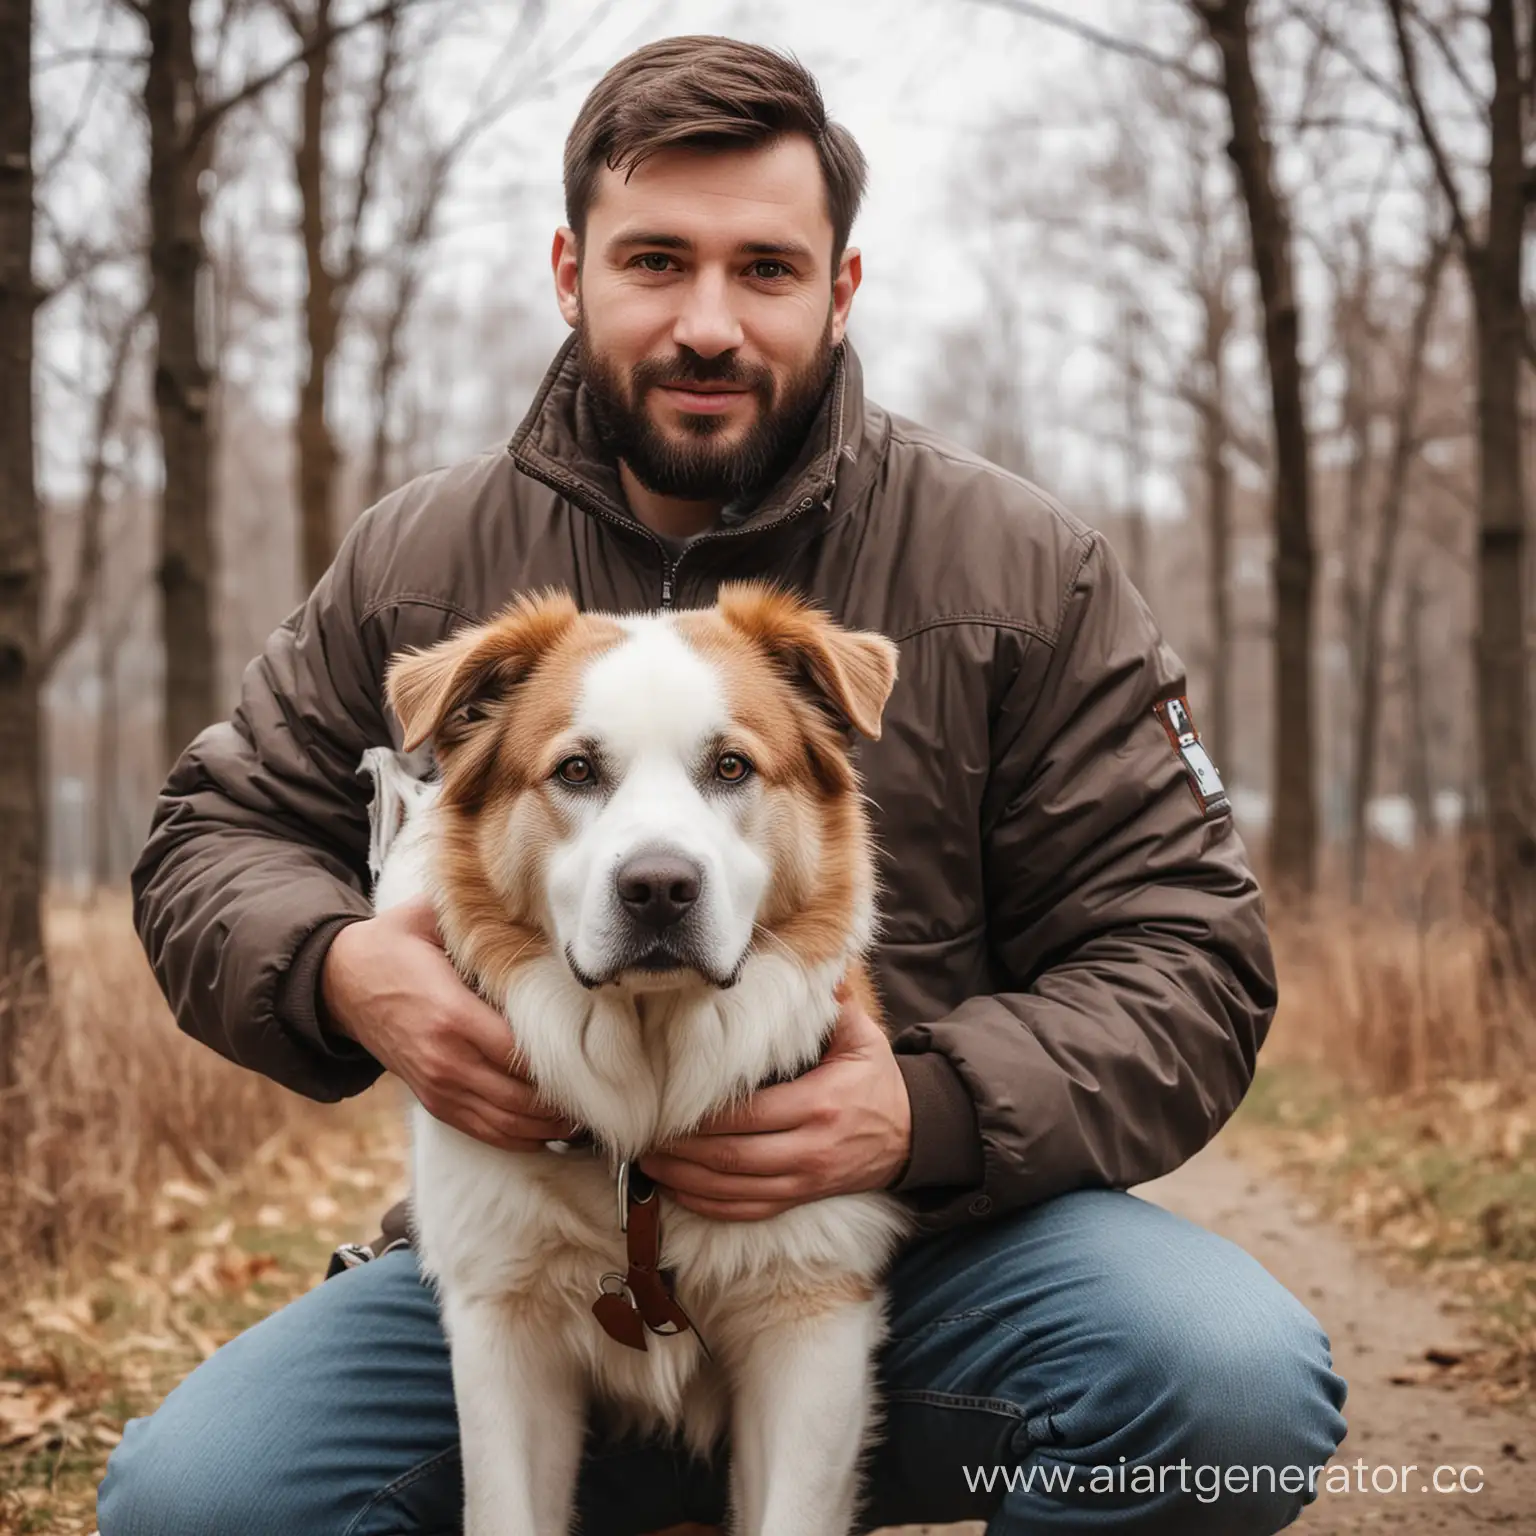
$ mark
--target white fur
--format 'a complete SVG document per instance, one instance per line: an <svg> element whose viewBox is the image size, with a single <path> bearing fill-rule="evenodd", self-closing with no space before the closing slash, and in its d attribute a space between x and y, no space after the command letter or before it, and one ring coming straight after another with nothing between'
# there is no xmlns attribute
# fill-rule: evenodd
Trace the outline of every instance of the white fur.
<svg viewBox="0 0 1536 1536"><path fill-rule="evenodd" d="M702 1454L731 1430L732 1536L845 1536L854 1514L859 1459L873 1422L873 1356L885 1329L878 1283L908 1220L897 1200L877 1192L823 1199L753 1223L709 1221L662 1197L662 1264L677 1274L677 1295L715 1356L706 1360L695 1333L649 1338L643 1354L609 1339L590 1312L601 1274L627 1268L611 1157L635 1156L751 1090L770 1074L813 1062L837 1011L833 988L873 935L873 884L848 918L846 953L815 968L782 951L746 953L771 870L753 834L761 815L755 788L723 796L700 791L698 758L730 725L722 682L662 619L630 621L628 640L589 667L575 711L573 738L599 742L612 787L571 801L573 833L548 859L547 884L555 952L520 968L500 1004L542 1093L593 1130L608 1155L509 1154L482 1144L413 1108L414 1223L423 1266L437 1283L450 1344L463 1447L466 1536L568 1536L586 1409L596 1399L619 1425L674 1430ZM600 970L615 939L614 870L633 850L661 844L699 863L711 965L740 979L720 990L692 975L584 988L564 959L569 945L582 969ZM406 808L398 835L385 834L376 901L381 908L420 893L438 896L431 793L400 790L397 765L376 757L374 775Z"/></svg>
<svg viewBox="0 0 1536 1536"><path fill-rule="evenodd" d="M600 739L616 784L611 794L570 796L582 829L553 854L549 871L550 904L559 947L569 948L582 971L601 974L613 956L622 922L612 874L628 855L645 847L662 846L699 864L704 876L699 906L708 960L715 973L728 976L749 946L754 918L772 872L747 833L760 796L755 784L711 797L701 792L697 777L698 759L715 737L729 732L730 719L722 684L714 669L679 637L667 619L626 620L630 639L589 666L573 717L572 740Z"/></svg>

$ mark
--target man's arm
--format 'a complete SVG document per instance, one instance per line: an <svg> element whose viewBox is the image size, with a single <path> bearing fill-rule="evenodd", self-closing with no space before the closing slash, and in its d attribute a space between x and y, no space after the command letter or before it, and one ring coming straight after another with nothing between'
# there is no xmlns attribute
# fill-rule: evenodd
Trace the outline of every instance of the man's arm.
<svg viewBox="0 0 1536 1536"><path fill-rule="evenodd" d="M896 1041L913 1104L911 1156L900 1183L931 1230L1030 1204L1078 1186L1129 1186L1169 1171L1209 1141L1243 1097L1276 1003L1275 980L1262 899L1227 810L1202 799L1154 706L1187 690L1182 670L1114 557L1096 535L1088 543L1053 645L1017 636L1017 667L994 725L992 770L983 825L990 934L997 962L1015 989L967 1001L941 1021L905 1029Z"/></svg>
<svg viewBox="0 0 1536 1536"><path fill-rule="evenodd" d="M368 790L356 773L364 750L391 740L380 706L383 657L371 650L358 571L371 519L367 516L351 529L331 569L246 670L240 703L231 720L208 727L184 752L159 798L148 841L133 873L135 922L142 944L181 1028L231 1059L312 1098L331 1101L363 1090L379 1075L381 1065L361 1047L324 1027L316 1007L320 965L339 928L370 915L366 876Z"/></svg>

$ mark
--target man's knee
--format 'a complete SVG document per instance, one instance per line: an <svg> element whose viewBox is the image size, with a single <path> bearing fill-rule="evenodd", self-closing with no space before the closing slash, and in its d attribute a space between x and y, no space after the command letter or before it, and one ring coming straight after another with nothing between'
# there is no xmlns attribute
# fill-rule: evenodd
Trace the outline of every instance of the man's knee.
<svg viewBox="0 0 1536 1536"><path fill-rule="evenodd" d="M1290 1524L1315 1495L1317 1473L1343 1439L1345 1383L1333 1370L1327 1337L1304 1307L1262 1273L1234 1286L1216 1305L1196 1309L1174 1302L1159 1308L1154 1297L1113 1332L1082 1395L1049 1420L1057 1445L1045 1451L1075 1462L1092 1502L1145 1510L1150 1530L1266 1536Z"/></svg>
<svg viewBox="0 0 1536 1536"><path fill-rule="evenodd" d="M1204 1520L1192 1519L1187 1528L1266 1533L1283 1529L1316 1494L1316 1476L1343 1438L1345 1382L1333 1371L1328 1340L1311 1316L1277 1287L1277 1295L1237 1299L1227 1318L1210 1320L1193 1339L1184 1331L1185 1356L1164 1364L1161 1382L1151 1359L1140 1362L1143 1376L1167 1393L1169 1421L1159 1459L1179 1463L1180 1493L1187 1506L1210 1513Z"/></svg>
<svg viewBox="0 0 1536 1536"><path fill-rule="evenodd" d="M441 1528L451 1523L458 1507L457 1433L449 1361L433 1298L408 1255L396 1255L336 1277L232 1340L182 1382L151 1417L130 1422L97 1497L100 1536L280 1536Z"/></svg>
<svg viewBox="0 0 1536 1536"><path fill-rule="evenodd" d="M248 1455L223 1454L199 1440L190 1441L156 1415L129 1422L121 1444L113 1452L98 1495L97 1516L100 1536L197 1536L214 1531L245 1532L262 1503L259 1481L262 1472Z"/></svg>

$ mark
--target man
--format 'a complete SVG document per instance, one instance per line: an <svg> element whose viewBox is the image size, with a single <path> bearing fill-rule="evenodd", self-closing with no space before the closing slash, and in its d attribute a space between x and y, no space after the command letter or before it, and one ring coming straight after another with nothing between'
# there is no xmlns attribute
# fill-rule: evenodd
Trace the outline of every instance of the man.
<svg viewBox="0 0 1536 1536"><path fill-rule="evenodd" d="M1292 1521L1342 1434L1342 1386L1315 1321L1245 1254L1122 1190L1174 1167L1214 1135L1245 1091L1276 997L1260 896L1187 710L1182 672L1104 543L1030 486L866 401L845 331L862 264L847 240L863 186L863 158L799 65L727 39L684 38L648 46L615 66L586 100L566 146L567 223L553 241L555 295L573 331L508 450L424 477L367 513L311 597L250 667L237 714L193 743L171 777L135 879L138 929L182 1026L227 1055L317 1099L357 1093L388 1067L447 1123L533 1158L569 1129L508 1066L505 1023L460 985L422 908L371 917L365 890L367 811L358 758L399 731L380 699L388 657L490 615L516 591L559 583L593 609L706 605L723 579L771 575L901 646L901 677L880 740L861 759L885 856L885 924L877 965L896 1048L856 1008L846 1012L820 1065L644 1163L683 1204L726 1220L755 1220L835 1191L893 1187L911 1201L924 1229L891 1274L891 1339L880 1360L887 1429L870 1475L870 1524L988 1518L994 1536L1054 1531L1271 1533ZM403 1247L344 1273L223 1348L124 1437L100 1494L102 1536L354 1536L455 1530L460 1496L448 1356L432 1298ZM609 1536L722 1517L724 1475L668 1446L617 1440L596 1423L580 1483L581 1531ZM1211 1492L1228 1467L1253 1491Z"/></svg>

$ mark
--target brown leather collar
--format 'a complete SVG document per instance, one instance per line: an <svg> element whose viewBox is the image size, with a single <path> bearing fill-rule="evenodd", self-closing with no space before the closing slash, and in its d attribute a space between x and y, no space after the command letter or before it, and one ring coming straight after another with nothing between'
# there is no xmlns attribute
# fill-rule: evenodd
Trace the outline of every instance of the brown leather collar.
<svg viewBox="0 0 1536 1536"><path fill-rule="evenodd" d="M648 1348L646 1331L665 1337L693 1330L706 1356L710 1352L674 1293L675 1278L671 1271L660 1269L660 1204L656 1183L628 1160L622 1161L617 1174L621 1227L626 1237L627 1272L602 1274L592 1312L609 1336L625 1346L643 1351Z"/></svg>

